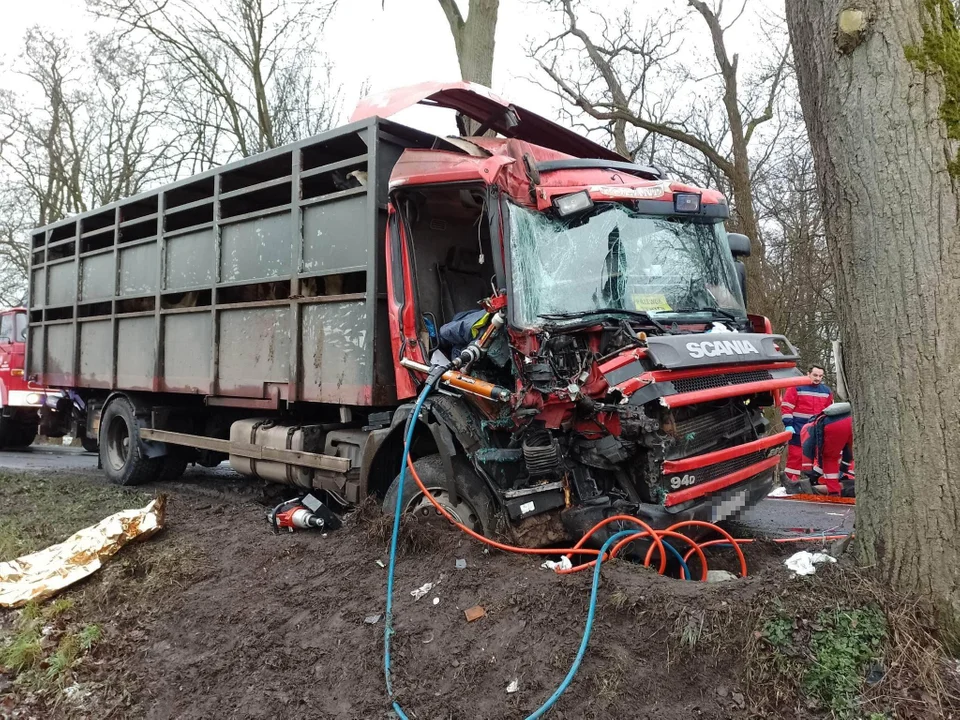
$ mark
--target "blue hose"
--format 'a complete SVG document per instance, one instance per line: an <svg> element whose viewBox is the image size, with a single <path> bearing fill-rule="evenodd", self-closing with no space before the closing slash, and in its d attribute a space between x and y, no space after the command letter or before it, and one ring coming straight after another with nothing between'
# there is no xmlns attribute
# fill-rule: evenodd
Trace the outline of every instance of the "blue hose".
<svg viewBox="0 0 960 720"><path fill-rule="evenodd" d="M401 468L398 479L397 498L390 548L388 569L384 643L384 668L386 685L393 709L400 720L409 720L394 697L391 676L391 661L390 648L393 631L393 620L392 603L397 547L402 509L403 488L407 469L407 462L415 426L424 402L432 387L427 384L418 397L413 413L408 422L405 439ZM602 546L594 570L588 614L582 639L576 656L565 678L545 703L525 720L536 720L542 717L557 701L570 685L579 668L586 651L594 622L600 577L600 571L604 555L614 543L623 538L637 533L637 529L618 531L610 536ZM678 558L689 580L691 576L681 554L664 540L663 545Z"/></svg>
<svg viewBox="0 0 960 720"><path fill-rule="evenodd" d="M403 454L398 481L397 497L390 549L388 569L384 643L384 666L386 686L390 698L393 703L393 709L401 720L409 720L394 698L391 675L390 648L393 631L393 590L398 539L402 509L404 483L407 470L407 464L415 426L425 400L432 389L432 385L426 384L419 395L412 415L409 419L405 438Z"/></svg>

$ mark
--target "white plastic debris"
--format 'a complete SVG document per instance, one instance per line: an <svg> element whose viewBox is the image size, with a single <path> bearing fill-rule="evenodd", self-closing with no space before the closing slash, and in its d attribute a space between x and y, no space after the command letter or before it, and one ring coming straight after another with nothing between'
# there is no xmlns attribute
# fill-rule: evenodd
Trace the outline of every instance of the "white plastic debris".
<svg viewBox="0 0 960 720"><path fill-rule="evenodd" d="M466 560L464 559L457 559L455 562L455 567L459 570L466 569L467 565Z"/></svg>
<svg viewBox="0 0 960 720"><path fill-rule="evenodd" d="M548 569L556 571L561 570L568 570L572 568L572 564L568 557L563 556L559 562L547 560L541 566L541 568Z"/></svg>
<svg viewBox="0 0 960 720"><path fill-rule="evenodd" d="M437 605L441 602L440 601L439 597L434 597L433 600L433 605Z"/></svg>
<svg viewBox="0 0 960 720"><path fill-rule="evenodd" d="M426 583L410 593L416 601L418 600L426 595L433 587L434 583Z"/></svg>
<svg viewBox="0 0 960 720"><path fill-rule="evenodd" d="M826 562L835 563L836 559L825 553L820 552L816 553L812 553L808 551L800 551L788 558L785 562L785 566L796 575L811 575L816 573L816 565Z"/></svg>
<svg viewBox="0 0 960 720"><path fill-rule="evenodd" d="M782 497L786 497L788 494L785 487L781 486L778 486L768 493L767 497L777 498Z"/></svg>
<svg viewBox="0 0 960 720"><path fill-rule="evenodd" d="M513 679L508 685L506 690L508 694L516 693L519 689L519 684L517 679Z"/></svg>
<svg viewBox="0 0 960 720"><path fill-rule="evenodd" d="M737 579L737 575L725 570L708 570L707 577L707 582L712 583L723 582Z"/></svg>
<svg viewBox="0 0 960 720"><path fill-rule="evenodd" d="M382 614L377 614L369 615L364 618L364 623L372 625L378 623L382 616Z"/></svg>
<svg viewBox="0 0 960 720"><path fill-rule="evenodd" d="M381 568L385 568L385 565L382 560L378 559L375 562L376 565Z"/></svg>

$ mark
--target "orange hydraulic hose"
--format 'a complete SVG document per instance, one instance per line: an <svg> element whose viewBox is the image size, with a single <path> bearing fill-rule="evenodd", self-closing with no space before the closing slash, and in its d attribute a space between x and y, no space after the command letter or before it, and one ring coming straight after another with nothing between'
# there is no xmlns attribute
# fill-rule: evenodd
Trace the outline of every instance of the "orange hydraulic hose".
<svg viewBox="0 0 960 720"><path fill-rule="evenodd" d="M676 523L667 529L675 532L678 528L687 527L700 527L712 530L718 532L732 544L740 562L741 572L741 577L746 577L748 573L745 557L739 546L728 532L714 524L703 521L691 520ZM706 578L707 567L703 554L699 551L700 561L704 563L703 567L704 581ZM697 548L703 547L698 544Z"/></svg>
<svg viewBox="0 0 960 720"><path fill-rule="evenodd" d="M779 544L785 544L802 542L833 541L844 539L848 537L852 537L852 534L848 535L840 534L842 535L823 535L804 537L775 538L770 541ZM730 540L723 538L702 542L699 547L704 548L724 544L733 544L735 548L740 545L758 542L755 538L739 539ZM694 550L690 550L684 557L685 563L691 556Z"/></svg>
<svg viewBox="0 0 960 720"><path fill-rule="evenodd" d="M412 460L408 456L407 461L408 470L422 493L443 517L471 537L483 543L500 550L522 554L541 555L568 555L577 553L593 555L600 555L598 550L577 547L569 549L533 548L523 548L497 542L478 533L455 520L438 502L424 485L415 468ZM666 556L661 542L652 529L642 521L631 516L622 515L609 518L596 526L580 541L581 543L603 525L618 519L633 522L646 528L648 532L654 533L656 547L661 551L661 574L666 570Z"/></svg>
<svg viewBox="0 0 960 720"><path fill-rule="evenodd" d="M660 555L659 574L663 574L666 570L667 558L662 541L663 537L680 539L692 546L683 558L686 563L695 552L701 563L702 572L701 579L706 581L708 568L703 548L720 545L732 545L740 563L741 576L746 577L748 573L746 559L739 545L757 542L755 538L735 539L727 531L712 523L694 520L681 521L672 525L665 530L657 531L638 518L627 515L618 515L607 518L594 526L570 549L542 548L524 548L497 542L478 533L455 520L445 508L441 506L425 486L418 474L412 460L407 457L407 468L421 492L444 518L471 537L487 545L503 551L531 555L565 555L568 560L575 554L599 556L599 550L584 547L585 543L599 530L613 522L629 522L640 526L642 530L618 542L602 560L613 559L626 546L637 539L652 538L652 543L642 564L649 568L654 550L658 550ZM678 532L682 527L700 527L720 533L723 538L700 542ZM773 543L785 543L841 540L852 535L839 534L805 537L772 539ZM596 566L597 559L567 569L556 570L557 574L570 574ZM685 576L681 569L681 577Z"/></svg>
<svg viewBox="0 0 960 720"><path fill-rule="evenodd" d="M666 554L657 533L647 524L638 518L627 515L616 515L607 518L593 526L574 546L573 551L560 550L569 560L571 554L578 553L583 553L583 546L592 535L602 528L611 523L619 521L626 522L631 522L640 526L645 530L644 536L651 536L654 542L654 546L659 550L661 559L660 574L664 574L666 567ZM577 566L582 569L592 566L592 564ZM646 561L645 566L649 567L650 557ZM611 552L609 558L615 557L615 552Z"/></svg>
<svg viewBox="0 0 960 720"><path fill-rule="evenodd" d="M706 582L707 574L707 567L706 558L701 549L699 544L691 538L676 532L668 530L656 531L654 537L670 537L683 540L692 546L690 553L697 552L700 558L702 567L702 580ZM650 536L650 533L645 531L624 538L613 547L609 554L610 559L615 557L621 549L633 541ZM586 569L596 565L597 559L566 570L558 570L557 574L568 574ZM649 567L650 560L654 546L651 547L644 562L644 567ZM681 578L686 579L683 571L681 568Z"/></svg>

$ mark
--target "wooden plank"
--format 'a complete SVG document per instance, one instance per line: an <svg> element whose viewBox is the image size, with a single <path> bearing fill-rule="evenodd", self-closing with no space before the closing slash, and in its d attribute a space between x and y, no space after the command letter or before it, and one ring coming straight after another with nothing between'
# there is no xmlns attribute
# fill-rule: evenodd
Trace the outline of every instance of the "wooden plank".
<svg viewBox="0 0 960 720"><path fill-rule="evenodd" d="M144 440L180 445L229 454L260 460L277 462L330 471L345 473L351 469L351 463L349 459L308 452L273 448L190 434L161 430L142 428L139 433Z"/></svg>

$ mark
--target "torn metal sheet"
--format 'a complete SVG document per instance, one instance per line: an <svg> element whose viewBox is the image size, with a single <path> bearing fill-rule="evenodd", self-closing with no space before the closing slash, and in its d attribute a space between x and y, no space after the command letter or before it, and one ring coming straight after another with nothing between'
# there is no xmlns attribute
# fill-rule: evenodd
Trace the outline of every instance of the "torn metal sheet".
<svg viewBox="0 0 960 720"><path fill-rule="evenodd" d="M101 567L103 563L131 540L148 538L163 528L166 498L161 494L144 508L120 511L106 518L96 525L82 529L63 542L8 562L0 562L0 608L20 607L30 601L45 600L72 584L90 575Z"/></svg>

